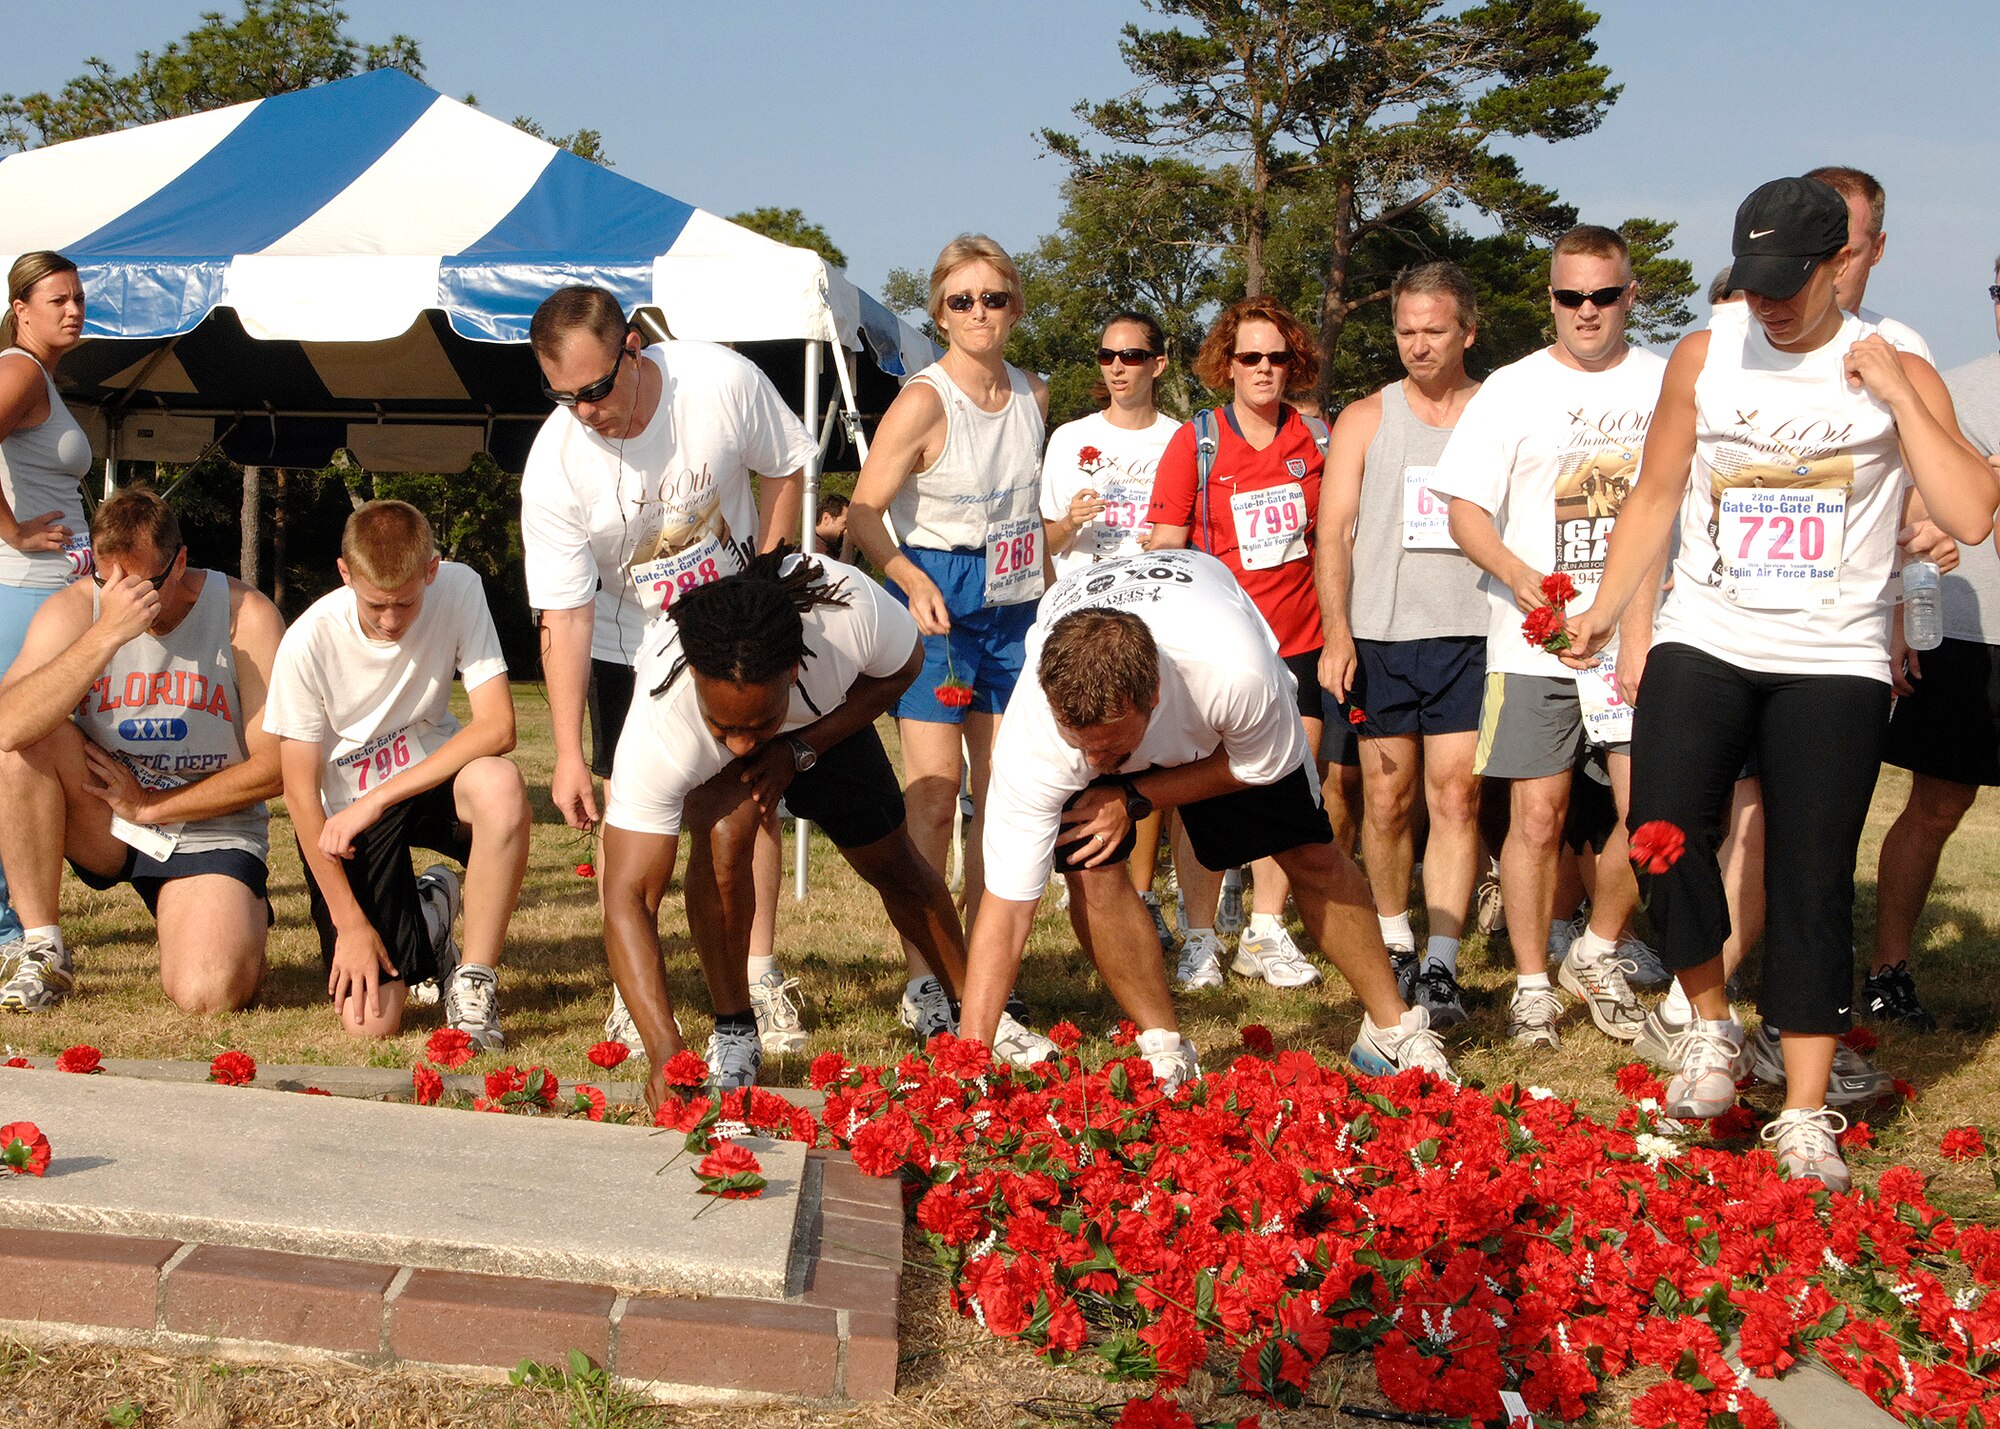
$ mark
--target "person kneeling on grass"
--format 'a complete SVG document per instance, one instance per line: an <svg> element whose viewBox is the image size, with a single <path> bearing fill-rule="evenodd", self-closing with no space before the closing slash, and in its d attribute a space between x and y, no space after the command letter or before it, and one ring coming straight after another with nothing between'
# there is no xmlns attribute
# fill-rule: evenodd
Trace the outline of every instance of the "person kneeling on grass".
<svg viewBox="0 0 2000 1429"><path fill-rule="evenodd" d="M175 1005L191 1013L236 1010L254 999L264 970L270 911L267 898L268 814L264 801L280 789L278 742L261 725L265 692L284 627L276 607L256 590L221 573L189 568L176 516L157 494L130 487L98 506L91 532L98 570L41 605L0 694L0 790L9 810L0 835L13 901L27 925L27 936L0 955L0 1008L29 1013L55 1007L73 986L73 966L58 925L62 859L94 889L130 882L156 919L162 986Z"/></svg>
<svg viewBox="0 0 2000 1429"><path fill-rule="evenodd" d="M803 557L781 545L737 574L685 592L650 629L635 672L646 706L627 720L616 751L605 816L603 863L606 953L615 983L637 1027L651 1066L645 1094L654 1107L665 1091L664 1068L684 1046L666 984L657 920L685 825L692 838L685 890L686 913L716 1017L706 1056L719 1087L754 1085L763 1061L746 974L753 907L752 847L756 830L783 798L792 813L817 824L880 896L890 919L950 994L964 985L963 935L949 890L909 837L902 794L874 726L924 666L917 625L906 609L851 566Z"/></svg>
<svg viewBox="0 0 2000 1429"><path fill-rule="evenodd" d="M530 816L523 777L506 755L515 745L515 715L498 638L478 573L461 564L440 562L426 517L407 502L372 500L348 518L338 564L344 586L311 605L280 645L264 721L280 741L285 794L299 842L332 998L345 1032L380 1038L397 1034L411 985L434 979L444 990L444 1020L483 1050L502 1046L495 970L528 859ZM464 956L450 935L460 899L458 878L442 863L414 878L409 854L412 845L443 851L466 868ZM454 670L466 687L472 722L462 728L449 708Z"/></svg>
<svg viewBox="0 0 2000 1429"><path fill-rule="evenodd" d="M1270 856L1289 878L1307 929L1354 988L1366 1012L1349 1060L1372 1075L1419 1067L1445 1078L1452 1073L1425 1011L1400 999L1366 881L1333 839L1287 665L1258 609L1219 560L1190 550L1162 550L1100 563L1062 579L1045 598L1027 645L1027 668L997 740L985 837L988 889L971 934L961 1032L1020 1064L1053 1056L1053 1043L1018 1052L993 1041L1002 1002L1014 980L1051 864L1069 878L1072 919L1110 992L1139 1028L1137 1046L1170 1091L1199 1074L1198 1055L1178 1032L1166 971L1149 915L1123 869L1137 823L1153 809L1176 808L1202 866L1225 869Z"/></svg>

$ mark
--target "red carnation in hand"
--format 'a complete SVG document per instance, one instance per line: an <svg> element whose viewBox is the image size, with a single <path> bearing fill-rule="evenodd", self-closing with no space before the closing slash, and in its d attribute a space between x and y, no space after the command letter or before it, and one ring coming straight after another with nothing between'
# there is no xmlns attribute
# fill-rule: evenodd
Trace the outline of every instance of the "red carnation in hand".
<svg viewBox="0 0 2000 1429"><path fill-rule="evenodd" d="M724 1199L748 1199L761 1195L767 1184L756 1157L746 1149L730 1141L721 1141L695 1166L695 1174L700 1183L700 1193Z"/></svg>
<svg viewBox="0 0 2000 1429"><path fill-rule="evenodd" d="M0 1167L14 1174L44 1176L51 1154L50 1147L46 1137L34 1123L22 1121L0 1126Z"/></svg>
<svg viewBox="0 0 2000 1429"><path fill-rule="evenodd" d="M442 1028L431 1034L426 1044L425 1055L430 1062L448 1069L457 1069L477 1056L468 1033L455 1028Z"/></svg>
<svg viewBox="0 0 2000 1429"><path fill-rule="evenodd" d="M56 1071L83 1074L93 1074L101 1072L101 1054L97 1048L87 1045L77 1045L66 1049L57 1056Z"/></svg>
<svg viewBox="0 0 2000 1429"><path fill-rule="evenodd" d="M1093 446L1084 446L1078 452L1078 463L1084 467L1094 469L1102 463L1103 459L1101 451Z"/></svg>
<svg viewBox="0 0 2000 1429"><path fill-rule="evenodd" d="M616 1068L629 1058L630 1050L626 1045L620 1042L606 1040L595 1044L586 1052L587 1059L593 1064L605 1070L611 1070Z"/></svg>
<svg viewBox="0 0 2000 1429"><path fill-rule="evenodd" d="M1557 572L1544 577L1541 583L1541 589L1544 599L1559 610L1570 601L1576 598L1578 591L1571 578L1565 573Z"/></svg>
<svg viewBox="0 0 2000 1429"><path fill-rule="evenodd" d="M212 1060L209 1070L209 1081L220 1085L231 1086L243 1086L253 1081L256 1075L256 1064L248 1054L235 1050L229 1050L220 1054Z"/></svg>
<svg viewBox="0 0 2000 1429"><path fill-rule="evenodd" d="M412 1079L413 1099L415 1104L425 1106L436 1105L443 1092L443 1078L433 1067L421 1064L412 1069Z"/></svg>
<svg viewBox="0 0 2000 1429"><path fill-rule="evenodd" d="M969 707L973 700L974 694L973 688L954 675L949 675L946 679L934 687L933 693L940 704L947 708L955 709Z"/></svg>
<svg viewBox="0 0 2000 1429"><path fill-rule="evenodd" d="M1570 642L1561 609L1554 606L1541 606L1529 613L1522 625L1523 636L1527 643L1553 653L1568 649Z"/></svg>
<svg viewBox="0 0 2000 1429"><path fill-rule="evenodd" d="M1367 717L1364 711L1357 706L1349 711L1348 718L1350 725L1359 727L1366 722Z"/></svg>
<svg viewBox="0 0 2000 1429"><path fill-rule="evenodd" d="M1260 1024L1251 1024L1240 1028L1240 1038L1243 1046L1253 1053L1267 1058L1273 1056L1275 1051L1274 1040L1269 1030Z"/></svg>
<svg viewBox="0 0 2000 1429"><path fill-rule="evenodd" d="M663 1070L663 1078L667 1085L692 1088L704 1085L709 1079L709 1066L702 1058L684 1049L669 1060Z"/></svg>
<svg viewBox="0 0 2000 1429"><path fill-rule="evenodd" d="M588 879L596 878L596 871L593 864L587 860L575 865L574 871L577 877Z"/></svg>
<svg viewBox="0 0 2000 1429"><path fill-rule="evenodd" d="M1968 1125L1949 1129L1944 1135L1940 1143L1940 1154L1949 1161L1963 1162L1985 1157L1988 1148L1981 1131L1978 1127Z"/></svg>
<svg viewBox="0 0 2000 1429"><path fill-rule="evenodd" d="M1685 836L1683 831L1671 821L1657 819L1644 822L1631 834L1628 857L1640 869L1650 874L1659 875L1666 873L1679 861L1685 849Z"/></svg>

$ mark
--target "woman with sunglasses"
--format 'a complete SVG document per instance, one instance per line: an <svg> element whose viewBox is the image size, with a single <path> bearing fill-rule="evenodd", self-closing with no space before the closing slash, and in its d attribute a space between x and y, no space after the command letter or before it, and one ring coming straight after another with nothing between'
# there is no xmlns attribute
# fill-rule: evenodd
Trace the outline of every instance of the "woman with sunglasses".
<svg viewBox="0 0 2000 1429"><path fill-rule="evenodd" d="M1039 505L1041 452L1048 398L1045 383L1004 361L1005 344L1021 313L1022 287L1017 268L1005 251L987 236L967 234L946 245L931 270L928 312L949 347L941 359L912 378L884 415L852 495L849 532L915 618L926 649L924 670L897 702L910 832L920 852L942 871L946 863L963 770L968 770L973 811L964 833L964 907L970 925L984 889L981 832L992 747L1003 710L1021 674L1024 644L1047 577L1047 551ZM914 949L905 944L910 977L900 1012L922 1041L956 1025L946 994Z"/></svg>
<svg viewBox="0 0 2000 1429"><path fill-rule="evenodd" d="M553 409L531 448L522 479L522 533L530 604L540 613L544 667L556 755L550 798L571 829L592 830L600 817L591 776L607 778L632 699L642 631L681 592L742 570L749 559L798 529L803 469L814 442L763 374L745 358L717 344L679 340L646 347L615 295L600 287L561 288L540 304L529 337ZM761 1038L771 1053L794 1051L807 1040L790 993L798 984L777 970L773 957L781 858L774 823L759 836L750 983ZM638 1050L638 1034L615 991L605 1036ZM581 740L586 710L593 748L587 764Z"/></svg>
<svg viewBox="0 0 2000 1429"><path fill-rule="evenodd" d="M1312 749L1320 748L1323 715L1317 665L1324 642L1314 575L1314 527L1322 478L1325 424L1312 427L1284 398L1311 392L1320 372L1316 340L1281 303L1256 295L1238 302L1221 313L1194 362L1194 373L1208 388L1231 394L1227 405L1206 414L1207 436L1191 421L1174 434L1161 463L1148 516L1153 527L1146 544L1153 549L1193 546L1220 559L1235 575L1277 637L1281 656L1296 678L1298 708ZM1253 914L1238 943L1232 970L1279 987L1309 987L1320 975L1291 939L1282 919L1289 886L1274 860L1254 864ZM1212 935L1214 899L1204 879L1190 889L1191 856L1182 865L1182 891L1191 934L1181 953L1180 980L1187 988L1221 986L1220 947ZM1208 472L1202 472L1203 441L1212 441Z"/></svg>
<svg viewBox="0 0 2000 1429"><path fill-rule="evenodd" d="M0 671L11 665L21 649L32 618L43 602L94 568L80 484L92 460L88 439L61 399L53 375L61 358L80 343L85 313L84 291L75 263L54 251L28 252L13 263L8 280L8 311L0 320ZM27 984L9 958L0 953L0 1005L22 1006L45 995ZM5 874L0 872L0 947L23 938L23 926L6 899Z"/></svg>
<svg viewBox="0 0 2000 1429"><path fill-rule="evenodd" d="M1571 625L1568 663L1580 667L1607 643L1624 609L1666 557L1679 512L1672 587L1653 621L1635 708L1630 814L1635 859L1647 856L1650 823L1672 824L1686 847L1660 851L1650 878L1650 914L1661 936L1661 952L1696 1011L1663 1107L1673 1118L1714 1118L1736 1104L1737 1080L1748 1072L1784 1085L1784 1110L1763 1130L1783 1169L1845 1191L1851 1182L1836 1139L1846 1120L1825 1104L1838 1036L1849 1029L1854 998L1853 870L1880 763L1891 692L1892 571L1906 494L1913 483L1934 522L1959 542L1983 542L1992 528L1997 486L1985 462L1960 442L1948 393L1928 361L1897 349L1837 303L1849 218L1840 193L1815 179L1778 179L1753 191L1736 213L1731 281L1745 292L1751 320L1684 337L1669 361L1636 482L1611 535L1601 590ZM1731 927L1716 853L1736 774L1755 750L1766 806L1765 881L1769 908L1760 1012L1780 1034L1775 1052L1746 1034L1725 996L1722 949Z"/></svg>

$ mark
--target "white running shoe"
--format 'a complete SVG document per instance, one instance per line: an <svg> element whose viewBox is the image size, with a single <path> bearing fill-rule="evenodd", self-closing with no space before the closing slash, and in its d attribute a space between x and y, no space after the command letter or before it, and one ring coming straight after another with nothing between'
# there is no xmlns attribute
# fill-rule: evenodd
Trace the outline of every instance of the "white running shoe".
<svg viewBox="0 0 2000 1429"><path fill-rule="evenodd" d="M927 1046L932 1038L942 1033L956 1033L957 1023L948 997L938 979L933 976L921 979L912 987L906 986L899 1005L899 1021L916 1036L921 1045Z"/></svg>
<svg viewBox="0 0 2000 1429"><path fill-rule="evenodd" d="M808 1037L802 1026L801 1011L795 996L801 986L799 980L774 969L751 983L749 991L752 1011L757 1023L761 1046L765 1052L776 1055L794 1052L807 1045Z"/></svg>
<svg viewBox="0 0 2000 1429"><path fill-rule="evenodd" d="M618 990L614 984L611 1006L603 1024L604 1040L624 1045L633 1055L643 1055L643 1042L635 1023Z"/></svg>
<svg viewBox="0 0 2000 1429"><path fill-rule="evenodd" d="M1138 1052L1148 1062L1160 1084L1162 1094L1171 1098L1184 1084L1200 1079L1199 1055L1193 1045L1175 1033L1162 1029L1149 1029L1139 1033L1135 1042ZM1169 1037L1175 1045L1168 1047Z"/></svg>
<svg viewBox="0 0 2000 1429"><path fill-rule="evenodd" d="M1787 1108L1761 1130L1761 1140L1774 1143L1773 1150L1781 1169L1795 1179L1811 1177L1820 1181L1832 1192L1848 1192L1853 1181L1839 1149L1838 1134L1849 1126L1845 1115L1824 1107L1816 1109Z"/></svg>
<svg viewBox="0 0 2000 1429"><path fill-rule="evenodd" d="M466 1032L476 1051L496 1050L505 1047L505 1039L499 1022L497 992L497 976L494 969L474 964L461 964L451 976L443 996L443 1014L445 1026Z"/></svg>
<svg viewBox="0 0 2000 1429"><path fill-rule="evenodd" d="M707 1043L704 1058L710 1069L711 1079L718 1090L726 1091L755 1085L761 1071L762 1049L755 1029L717 1026Z"/></svg>
<svg viewBox="0 0 2000 1429"><path fill-rule="evenodd" d="M1665 968L1656 950L1639 938L1628 935L1617 939L1616 958L1633 966L1626 979L1633 987L1647 991L1663 991L1673 985L1673 974Z"/></svg>
<svg viewBox="0 0 2000 1429"><path fill-rule="evenodd" d="M1664 1114L1678 1120L1711 1119L1722 1115L1737 1103L1737 1082L1747 1074L1751 1054L1744 1028L1733 1017L1719 1028L1700 1020L1690 1025L1684 1040L1680 1070L1670 1079L1665 1089Z"/></svg>
<svg viewBox="0 0 2000 1429"><path fill-rule="evenodd" d="M1260 978L1271 986L1279 988L1298 988L1312 985L1320 980L1320 974L1293 941L1285 928L1281 927L1273 934L1266 937L1246 930L1239 939L1231 970L1242 976Z"/></svg>
<svg viewBox="0 0 2000 1429"><path fill-rule="evenodd" d="M1510 1003L1506 1034L1510 1041L1520 1045L1560 1048L1561 1042L1558 1024L1565 1010L1560 997L1551 989L1524 989L1517 986Z"/></svg>
<svg viewBox="0 0 2000 1429"><path fill-rule="evenodd" d="M1621 1041L1633 1041L1641 1034L1645 1021L1645 1009L1637 1000L1627 980L1628 972L1634 969L1634 963L1611 956L1589 960L1572 944L1572 955L1565 959L1558 970L1557 981L1564 988L1580 999L1594 1022L1605 1035Z"/></svg>
<svg viewBox="0 0 2000 1429"><path fill-rule="evenodd" d="M1196 934L1190 934L1181 945L1178 963L1178 981L1184 990L1222 987L1224 980L1221 961L1223 950L1217 936L1209 930Z"/></svg>
<svg viewBox="0 0 2000 1429"><path fill-rule="evenodd" d="M1671 1019L1663 1002L1647 1010L1642 1028L1634 1043L1634 1051L1657 1068L1676 1072L1681 1065L1685 1039L1691 1023Z"/></svg>
<svg viewBox="0 0 2000 1429"><path fill-rule="evenodd" d="M1446 1056L1442 1041L1431 1027L1428 1011L1421 1007L1412 1007L1405 1011L1396 1027L1388 1028L1379 1027L1365 1014L1348 1060L1366 1074L1384 1076L1413 1068L1425 1070L1443 1080L1456 1082L1457 1078Z"/></svg>
<svg viewBox="0 0 2000 1429"><path fill-rule="evenodd" d="M0 1010L31 1013L52 1010L65 1000L74 987L74 968L70 954L45 935L14 940L0 951Z"/></svg>
<svg viewBox="0 0 2000 1429"><path fill-rule="evenodd" d="M1030 1068L1040 1063L1058 1060L1061 1055L1060 1049L1052 1040L1028 1027L1009 1013L1003 1012L996 1027L992 1048L995 1056L1018 1067Z"/></svg>
<svg viewBox="0 0 2000 1429"><path fill-rule="evenodd" d="M1893 1079L1867 1058L1841 1042L1836 1042L1834 1059L1825 1094L1825 1105L1835 1107L1873 1100L1888 1093L1893 1088ZM1750 1037L1749 1074L1780 1090L1786 1087L1788 1079L1784 1064L1780 1032L1765 1022Z"/></svg>
<svg viewBox="0 0 2000 1429"><path fill-rule="evenodd" d="M1150 914L1156 935L1160 943L1163 953L1170 955L1176 950L1176 943L1173 932L1165 916L1159 897L1149 891L1141 894L1141 899Z"/></svg>
<svg viewBox="0 0 2000 1429"><path fill-rule="evenodd" d="M433 864L416 879L417 896L425 911L427 927L432 929L432 943L438 988L446 988L460 962L460 951L452 933L462 901L460 882L455 872L445 864Z"/></svg>
<svg viewBox="0 0 2000 1429"><path fill-rule="evenodd" d="M1489 936L1506 930L1506 920L1499 879L1497 862L1489 860L1487 870L1481 875L1475 892L1476 926L1481 934Z"/></svg>
<svg viewBox="0 0 2000 1429"><path fill-rule="evenodd" d="M1243 899L1244 875L1242 869L1231 869L1224 872L1215 924L1216 932L1224 934L1238 934L1246 924Z"/></svg>

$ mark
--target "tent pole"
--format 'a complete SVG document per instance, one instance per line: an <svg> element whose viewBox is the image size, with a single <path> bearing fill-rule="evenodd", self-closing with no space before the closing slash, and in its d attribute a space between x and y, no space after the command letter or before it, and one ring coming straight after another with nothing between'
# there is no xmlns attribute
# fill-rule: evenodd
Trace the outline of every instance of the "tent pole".
<svg viewBox="0 0 2000 1429"><path fill-rule="evenodd" d="M801 549L809 553L815 552L816 519L821 469L820 449L816 447L807 459L803 473L801 509ZM802 418L810 433L818 413L822 354L820 341L810 339L805 346L804 385ZM794 823L795 864L794 873L794 896L796 901L804 901L808 894L809 822L801 818Z"/></svg>

